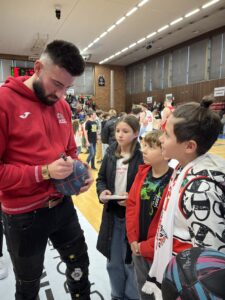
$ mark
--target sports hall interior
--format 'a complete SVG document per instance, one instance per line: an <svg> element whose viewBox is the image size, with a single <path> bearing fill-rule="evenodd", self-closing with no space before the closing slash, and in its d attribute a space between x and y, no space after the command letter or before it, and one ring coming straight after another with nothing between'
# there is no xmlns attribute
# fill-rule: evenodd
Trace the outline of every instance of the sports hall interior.
<svg viewBox="0 0 225 300"><path fill-rule="evenodd" d="M200 101L205 95L212 95L216 98L212 108L218 112L225 110L225 1L195 0L190 1L170 0L166 1L160 0L70 0L48 1L44 0L34 1L21 0L17 2L1 0L0 18L2 25L0 29L0 85L4 82L8 76L13 75L17 72L24 74L32 69L34 61L38 58L47 43L55 39L62 39L75 43L80 50L86 62L86 68L84 74L76 80L70 91L76 95L91 95L98 108L107 111L113 107L119 112L123 111L129 113L133 104L150 101L155 104L162 102L167 94L172 95L177 105L190 101ZM102 205L98 201L94 183L88 192L73 197L74 203L92 226L98 231L101 218ZM225 140L222 134L210 151L225 158ZM104 85L100 84L99 77L104 78ZM81 159L85 161L87 154L81 154ZM96 180L98 172L93 170L93 175ZM100 164L95 164L98 169Z"/></svg>

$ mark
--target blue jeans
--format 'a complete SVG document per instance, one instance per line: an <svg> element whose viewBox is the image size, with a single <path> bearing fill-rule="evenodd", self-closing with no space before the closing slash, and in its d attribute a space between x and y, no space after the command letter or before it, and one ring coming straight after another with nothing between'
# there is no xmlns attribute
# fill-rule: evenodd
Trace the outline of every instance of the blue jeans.
<svg viewBox="0 0 225 300"><path fill-rule="evenodd" d="M67 283L72 299L86 300L90 300L90 284L88 278L88 271L89 261L87 251L87 246L78 219L77 214L70 197L64 197L64 202L52 208L41 208L28 213L13 215L2 213L4 222L7 247L10 254L16 279L16 289L15 300L36 300L40 286L40 279L42 274L43 268L45 250L47 245L48 237L60 255L62 260L66 265L66 271Z"/></svg>
<svg viewBox="0 0 225 300"><path fill-rule="evenodd" d="M95 168L95 161L96 147L96 143L90 143L90 144L89 148L88 146L89 154L86 161L89 165L90 160L91 162L91 168Z"/></svg>
<svg viewBox="0 0 225 300"><path fill-rule="evenodd" d="M111 244L111 257L109 261L108 259L107 265L107 269L110 281L111 289L111 295L112 299L125 300L131 299L135 300L139 299L136 280L135 279L135 274L133 262L130 264L125 264L125 260L127 249L126 235L125 224L125 219L122 219L115 217L114 222L113 234Z"/></svg>

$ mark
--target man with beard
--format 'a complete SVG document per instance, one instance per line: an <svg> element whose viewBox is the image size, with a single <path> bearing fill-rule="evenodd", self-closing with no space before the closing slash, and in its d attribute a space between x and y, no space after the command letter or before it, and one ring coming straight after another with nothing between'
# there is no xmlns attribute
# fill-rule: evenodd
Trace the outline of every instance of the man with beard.
<svg viewBox="0 0 225 300"><path fill-rule="evenodd" d="M64 41L52 41L46 48L42 55L34 64L34 74L30 77L8 78L0 90L0 189L2 193L0 197L2 207L7 245L12 261L16 279L16 287L15 300L37 300L43 267L44 255L48 237L59 253L66 266L67 285L72 299L86 300L90 299L90 284L88 278L88 268L89 262L86 244L71 197L64 196L56 191L51 179L62 179L68 177L73 172L73 162L76 157L76 148L71 121L71 111L68 104L63 98L67 88L73 84L75 77L81 75L84 70L84 61L76 46ZM88 170L89 176L81 192L87 191L93 181L90 170Z"/></svg>

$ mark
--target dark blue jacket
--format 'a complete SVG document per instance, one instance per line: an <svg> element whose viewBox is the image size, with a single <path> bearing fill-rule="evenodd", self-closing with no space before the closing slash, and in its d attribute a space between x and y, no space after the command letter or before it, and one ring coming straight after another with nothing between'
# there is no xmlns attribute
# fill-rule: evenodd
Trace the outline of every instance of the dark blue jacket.
<svg viewBox="0 0 225 300"><path fill-rule="evenodd" d="M112 235L114 222L113 221L115 214L124 215L125 217L125 208L117 204L116 201L110 201L104 205L101 224L97 244L97 249L106 257L110 260L110 252ZM112 195L114 193L115 187L116 163L117 159L114 154L118 143L114 142L108 149L103 159L99 172L96 185L98 196L102 193L101 192L107 189L111 191ZM129 192L133 182L138 170L138 166L143 163L143 159L139 143L137 143L134 154L129 162L127 178L127 186L126 191ZM126 259L126 263L131 263L131 251L128 243L128 249Z"/></svg>

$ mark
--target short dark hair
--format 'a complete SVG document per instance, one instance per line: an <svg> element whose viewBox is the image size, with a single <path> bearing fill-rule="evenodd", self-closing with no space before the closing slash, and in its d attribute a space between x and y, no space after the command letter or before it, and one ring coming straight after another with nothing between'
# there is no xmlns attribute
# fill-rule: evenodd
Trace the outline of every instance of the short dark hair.
<svg viewBox="0 0 225 300"><path fill-rule="evenodd" d="M90 116L89 117L93 115L94 113L95 112L91 109L89 109L86 114L88 115L86 116Z"/></svg>
<svg viewBox="0 0 225 300"><path fill-rule="evenodd" d="M142 112L142 110L141 106L137 105L138 106L133 106L131 112L132 113L136 115Z"/></svg>
<svg viewBox="0 0 225 300"><path fill-rule="evenodd" d="M148 105L145 103L141 102L140 104L143 108L144 107L148 109Z"/></svg>
<svg viewBox="0 0 225 300"><path fill-rule="evenodd" d="M61 40L54 40L53 42L49 43L43 53L48 55L54 64L62 68L63 68L73 76L79 76L84 72L85 64L84 60L80 53L79 49L73 44L69 42Z"/></svg>
<svg viewBox="0 0 225 300"><path fill-rule="evenodd" d="M99 109L100 110L96 110L96 113L97 117L101 116L103 113L103 111Z"/></svg>
<svg viewBox="0 0 225 300"><path fill-rule="evenodd" d="M197 154L201 155L207 152L211 147L217 139L219 134L221 130L222 125L218 114L210 109L209 110L209 106L214 102L208 99L204 99L200 102L202 103L190 102L180 106L173 112L173 116L179 120L174 124L174 133L178 142L182 143L182 142L190 140L194 140L197 144Z"/></svg>

